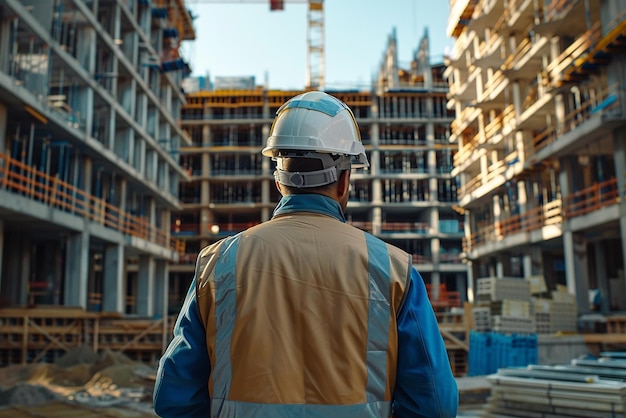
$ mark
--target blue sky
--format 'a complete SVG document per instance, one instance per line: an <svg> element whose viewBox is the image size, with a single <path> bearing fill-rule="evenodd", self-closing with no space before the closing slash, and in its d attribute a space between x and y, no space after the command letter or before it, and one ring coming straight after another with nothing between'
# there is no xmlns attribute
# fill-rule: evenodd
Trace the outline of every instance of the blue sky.
<svg viewBox="0 0 626 418"><path fill-rule="evenodd" d="M186 0L187 6L195 16L196 41L183 43L182 51L192 67L192 76L255 76L257 84L264 84L267 78L270 89L303 89L305 84L307 60L307 5L300 0L293 3L287 0L283 11L269 11L269 2L244 0ZM395 27L398 44L398 60L406 65L411 61L425 30L429 32L431 61L440 62L454 43L445 33L449 9L449 0L324 0L326 88L369 88L373 76L377 73L390 35Z"/></svg>

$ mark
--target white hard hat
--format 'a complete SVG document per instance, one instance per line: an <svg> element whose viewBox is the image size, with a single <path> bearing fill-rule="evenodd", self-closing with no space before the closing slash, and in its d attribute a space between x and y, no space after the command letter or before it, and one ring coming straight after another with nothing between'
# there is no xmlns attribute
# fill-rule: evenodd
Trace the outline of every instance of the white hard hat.
<svg viewBox="0 0 626 418"><path fill-rule="evenodd" d="M278 169L275 177L281 183L298 187L314 187L335 182L337 169L368 167L369 165L361 139L357 123L353 113L345 103L326 93L318 91L311 91L294 97L281 106L278 110L265 147L261 153L278 161ZM316 172L300 173L290 173L283 170L279 160L284 157L320 158L325 169ZM349 162L347 168L345 163L338 163L347 159L328 159L329 153L347 158ZM292 174L298 174L297 180Z"/></svg>

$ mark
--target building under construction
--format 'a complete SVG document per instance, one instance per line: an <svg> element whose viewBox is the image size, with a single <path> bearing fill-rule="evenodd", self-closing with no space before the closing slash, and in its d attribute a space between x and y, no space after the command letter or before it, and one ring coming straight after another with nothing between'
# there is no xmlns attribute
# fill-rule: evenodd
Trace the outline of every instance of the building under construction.
<svg viewBox="0 0 626 418"><path fill-rule="evenodd" d="M0 258L0 306L65 305L87 310L149 316L163 314L169 263L178 260L177 242L169 237L171 212L181 209L178 198L179 182L188 176L178 163L179 148L190 141L176 120L186 99L179 85L190 69L177 52L181 41L195 39L192 20L182 0L98 0L0 0ZM3 344L12 338L2 333Z"/></svg>
<svg viewBox="0 0 626 418"><path fill-rule="evenodd" d="M349 223L375 235L413 254L413 260L429 286L434 305L460 306L459 289L463 295L466 287L466 267L461 261L463 217L453 209L457 199L456 181L450 174L456 145L450 143L450 125L454 112L446 108L447 83L443 78L444 64L431 65L429 56L428 39L425 35L410 64L403 66L398 62L395 31L389 37L378 76L371 90L327 91L349 105L356 116L371 167L354 173L346 217ZM191 182L181 184L180 197L184 208L172 222L172 235L185 242L186 253L179 264L171 266L170 306L174 312L181 302L193 275L196 254L206 245L269 219L280 197L274 185L274 162L260 155L276 111L286 100L302 92L269 90L260 87L253 89L227 90L202 90L188 94L182 117L182 125L192 139L192 145L181 147L181 163L191 178Z"/></svg>
<svg viewBox="0 0 626 418"><path fill-rule="evenodd" d="M547 0L458 0L451 2L448 34L457 38L445 72L450 84L449 108L457 114L452 126L452 140L459 143L452 174L460 180L459 202L465 213L466 237L464 255L471 267L471 285L481 278L527 278L534 284L533 294L545 294L562 287L575 297L579 314L595 309L606 314L626 309L624 268L626 257L626 117L625 99L626 65L626 5L623 1Z"/></svg>

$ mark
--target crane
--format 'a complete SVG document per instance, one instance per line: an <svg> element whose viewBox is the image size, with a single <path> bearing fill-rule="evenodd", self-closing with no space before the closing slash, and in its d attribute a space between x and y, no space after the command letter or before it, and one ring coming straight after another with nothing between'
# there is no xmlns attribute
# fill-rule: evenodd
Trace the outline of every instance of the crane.
<svg viewBox="0 0 626 418"><path fill-rule="evenodd" d="M307 54L306 87L309 89L323 89L325 82L325 54L324 49L325 41L323 0L217 0L191 0L192 4L203 3L221 3L228 4L251 3L258 3L269 2L270 10L275 11L284 10L284 3L308 3L307 22Z"/></svg>

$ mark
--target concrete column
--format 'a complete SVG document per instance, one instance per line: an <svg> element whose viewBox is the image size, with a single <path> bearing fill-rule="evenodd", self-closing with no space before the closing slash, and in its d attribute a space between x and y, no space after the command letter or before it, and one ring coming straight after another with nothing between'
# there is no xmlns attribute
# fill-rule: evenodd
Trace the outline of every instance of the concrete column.
<svg viewBox="0 0 626 418"><path fill-rule="evenodd" d="M513 104L516 115L516 120L519 120L519 116L522 110L523 109L522 104L523 99L520 92L520 85L519 81L515 81L512 85Z"/></svg>
<svg viewBox="0 0 626 418"><path fill-rule="evenodd" d="M618 188L618 192L622 197L626 197L626 144L624 143L626 140L626 129L622 129L614 132L613 134L614 162ZM622 253L622 261L623 259L622 271L626 272L626 199L621 199L620 208L620 230Z"/></svg>
<svg viewBox="0 0 626 418"><path fill-rule="evenodd" d="M489 157L485 154L480 157L480 158L481 175L480 173L482 185L487 183L488 173L488 168L490 164ZM467 183L468 182L472 180L472 178L467 178L465 182Z"/></svg>
<svg viewBox="0 0 626 418"><path fill-rule="evenodd" d="M493 219L494 225L499 225L502 217L502 213L500 201L500 196L496 194L492 197L493 211ZM495 238L498 238L501 236L500 229L499 227L494 230L494 234ZM494 237L485 237L487 240L494 239Z"/></svg>
<svg viewBox="0 0 626 418"><path fill-rule="evenodd" d="M441 282L439 270L440 264L440 242L439 238L432 238L430 242L431 248L431 255L432 261L434 268L431 274L431 286L432 298L435 300L439 300L440 297L439 292ZM432 208L430 213L431 221L431 230L434 234L438 234L438 230L434 229L438 226L438 213L436 208Z"/></svg>
<svg viewBox="0 0 626 418"><path fill-rule="evenodd" d="M124 250L123 246L119 244L112 244L105 248L104 256L103 279L103 311L124 313L125 309L125 287Z"/></svg>
<svg viewBox="0 0 626 418"><path fill-rule="evenodd" d="M456 289L459 291L460 295L461 301L464 302L468 300L468 295L463 293L463 289L467 289L468 285L468 280L467 282L466 277L467 276L462 273L456 273L455 277Z"/></svg>
<svg viewBox="0 0 626 418"><path fill-rule="evenodd" d="M564 256L566 280L568 292L575 295L578 307L579 314L581 314L589 312L589 289L588 266L586 244L586 239L581 235L568 230L563 232Z"/></svg>
<svg viewBox="0 0 626 418"><path fill-rule="evenodd" d="M526 190L526 182L522 180L517 182L517 203L519 214L523 215L527 210L528 206L528 202Z"/></svg>
<svg viewBox="0 0 626 418"><path fill-rule="evenodd" d="M155 285L154 290L154 309L153 314L158 317L168 316L169 306L168 308L169 298L169 272L167 260L158 259L155 263L154 281Z"/></svg>
<svg viewBox="0 0 626 418"><path fill-rule="evenodd" d="M4 221L0 219L0 301L2 298L2 291L3 267L4 239Z"/></svg>
<svg viewBox="0 0 626 418"><path fill-rule="evenodd" d="M473 303L475 296L475 290L474 282L475 284L474 273L473 262L468 260L467 265L467 293L466 297L468 302ZM463 289L460 286L459 289Z"/></svg>
<svg viewBox="0 0 626 418"><path fill-rule="evenodd" d="M121 39L121 9L117 3L113 7L113 33L111 34L115 41L116 40ZM112 96L117 100L118 98L118 77L111 77L109 80L109 90ZM112 58L111 67L110 71L114 74L117 74L119 70L119 60L116 55L113 54Z"/></svg>
<svg viewBox="0 0 626 418"><path fill-rule="evenodd" d="M81 25L76 37L77 41L77 49L76 58L84 69L90 74L94 74L96 65L96 32L94 28ZM80 112L79 120L83 121L85 125L85 132L90 136L92 135L93 119L93 112L94 92L91 88L83 87L79 90L76 112Z"/></svg>
<svg viewBox="0 0 626 418"><path fill-rule="evenodd" d="M526 278L533 275L531 274L532 268L532 255L528 253L524 253L522 262L523 268L523 272L524 278Z"/></svg>
<svg viewBox="0 0 626 418"><path fill-rule="evenodd" d="M440 286L441 282L440 275L439 271L435 270L434 269L431 273L430 283L431 287L431 297L433 301L439 301L440 299Z"/></svg>
<svg viewBox="0 0 626 418"><path fill-rule="evenodd" d="M10 277L11 279L0 283L0 300L4 303L12 305L26 305L28 297L28 286L31 274L32 242L27 238L18 233L12 233L5 230L6 241L12 243L6 247L6 261L5 277Z"/></svg>
<svg viewBox="0 0 626 418"><path fill-rule="evenodd" d="M4 104L0 103L0 153L4 153L8 145L6 140L7 130L7 124L8 112L7 108ZM7 149L7 154L9 151Z"/></svg>
<svg viewBox="0 0 626 418"><path fill-rule="evenodd" d="M17 303L24 305L28 303L28 286L32 273L31 264L32 266L32 241L29 239L23 239L21 242L21 250L18 254L19 272L19 283L15 286L15 290L17 290Z"/></svg>
<svg viewBox="0 0 626 418"><path fill-rule="evenodd" d="M0 72L5 73L9 73L9 65L10 61L9 58L11 51L11 44L10 42L11 38L10 33L13 20L6 17L0 20ZM0 133L0 135L5 133L3 129Z"/></svg>
<svg viewBox="0 0 626 418"><path fill-rule="evenodd" d="M376 205L372 210L371 215L372 229L372 233L376 235L380 234L382 230L382 224L383 220L382 209L380 206L383 198L383 194L381 180L375 177L372 181L372 187L370 199L371 202ZM380 142L379 137L380 136L378 122L371 125L370 136L371 142L375 149L370 154L370 162L369 173L373 176L380 174L380 151L377 149ZM372 114L378 114L378 110L377 103L373 102L372 109Z"/></svg>
<svg viewBox="0 0 626 418"><path fill-rule="evenodd" d="M595 271L597 286L601 295L601 301L600 308L602 313L605 314L609 312L610 299L609 282L607 275L605 252L604 243L602 242L595 242L593 246L595 262Z"/></svg>
<svg viewBox="0 0 626 418"><path fill-rule="evenodd" d="M4 153L4 150L7 146L6 140L7 128L7 107L0 103L0 153ZM4 221L0 220L0 305L2 305L2 276L3 270L2 255L4 252ZM8 21L5 19L0 21L0 39L4 39L2 37L5 33L5 31L8 27ZM3 57L4 46L6 42L0 41L0 72L4 68Z"/></svg>
<svg viewBox="0 0 626 418"><path fill-rule="evenodd" d="M84 231L74 234L67 238L66 243L64 297L64 304L70 306L78 306L87 309L88 280L89 264L90 237L88 232Z"/></svg>
<svg viewBox="0 0 626 418"><path fill-rule="evenodd" d="M498 257L496 261L495 270L495 277L499 278L503 278L504 276L504 266L500 257Z"/></svg>
<svg viewBox="0 0 626 418"><path fill-rule="evenodd" d="M127 184L128 182L126 178L120 178L119 189L118 188L119 198L119 208L121 212L122 213L126 213L127 209L127 203L128 199L127 197L128 189Z"/></svg>
<svg viewBox="0 0 626 418"><path fill-rule="evenodd" d="M154 312L155 278L155 262L153 257L148 255L140 255L139 260L137 281L137 314L145 316L152 316Z"/></svg>

